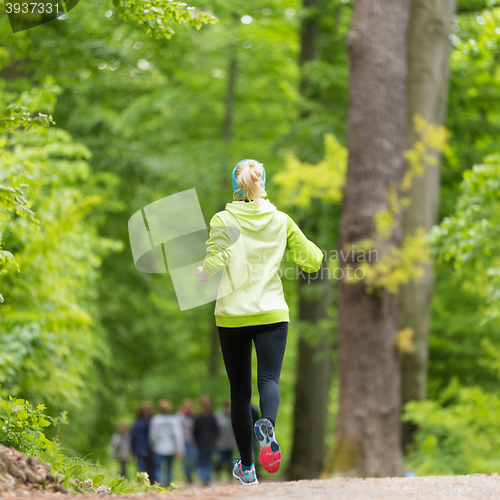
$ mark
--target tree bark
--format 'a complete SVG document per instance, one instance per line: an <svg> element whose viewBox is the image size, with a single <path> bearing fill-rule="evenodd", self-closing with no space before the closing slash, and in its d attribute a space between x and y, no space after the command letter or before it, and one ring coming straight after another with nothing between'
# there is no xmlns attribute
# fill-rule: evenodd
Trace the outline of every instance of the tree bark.
<svg viewBox="0 0 500 500"><path fill-rule="evenodd" d="M407 120L406 128L407 148L411 149L419 137L415 130L413 119L416 114L421 114L427 122L442 125L445 121L449 88L450 30L453 16L456 10L456 0L412 0L408 42ZM399 307L401 329L411 327L414 332L414 351L402 356L402 399L404 404L412 400L424 400L427 396L428 339L432 296L434 285L434 263L425 265L424 275L417 281L413 281L401 287ZM412 186L407 195L411 202L403 215L403 235L412 234L420 227L424 227L428 231L437 223L440 194L440 166L424 165L424 177L414 178ZM413 425L406 422L403 426L403 444L404 448L410 442L415 429Z"/></svg>
<svg viewBox="0 0 500 500"><path fill-rule="evenodd" d="M228 76L225 101L225 112L223 128L223 139L227 144L231 141L233 134L233 109L235 97L235 89L237 69L237 57L235 52L229 61L228 72Z"/></svg>
<svg viewBox="0 0 500 500"><path fill-rule="evenodd" d="M322 470L325 448L325 431L332 366L332 358L331 354L332 344L331 339L326 338L319 343L311 344L307 339L306 332L315 331L315 335L324 334L319 327L319 321L328 319L328 308L331 298L331 287L328 277L328 270L324 261L319 272L309 275L301 273L299 280L299 328L300 334L298 348L297 377L296 376L292 453L287 475L288 480L307 479L317 478Z"/></svg>
<svg viewBox="0 0 500 500"><path fill-rule="evenodd" d="M230 47L231 54L228 65L228 76L224 104L224 119L222 129L222 139L226 146L224 155L221 162L218 184L222 188L221 191L224 192L231 182L228 172L229 150L232 141L234 130L234 107L238 62L236 45L233 43ZM208 377L215 377L219 374L222 358L219 343L218 327L213 322L213 327L210 334L210 348L208 364ZM239 16L232 14L235 24L239 22ZM224 209L225 204L219 204L216 211L220 211ZM221 195L220 199L224 199Z"/></svg>
<svg viewBox="0 0 500 500"><path fill-rule="evenodd" d="M301 274L298 282L299 292L299 338L294 410L292 454L287 473L288 480L309 479L317 478L322 470L325 448L325 432L330 384L332 370L331 339L326 338L318 344L309 342L307 333L314 329L317 336L323 334L319 326L319 321L328 319L328 308L331 297L331 285L328 280L327 269L324 262L320 272L309 275ZM305 98L309 89L310 82L304 73L304 64L316 58L316 47L319 30L318 20L319 10L318 0L303 0L302 20L300 38L301 50L299 56L299 65L301 69L299 92ZM307 110L301 109L299 114L300 120L308 117ZM320 229L315 227L314 234Z"/></svg>
<svg viewBox="0 0 500 500"><path fill-rule="evenodd" d="M318 0L303 0L302 5L302 15L303 15L300 32L300 43L299 66L301 70L301 74L299 86L299 91L302 96L305 95L309 85L309 79L305 77L304 70L304 64L316 58L316 50L317 38L319 33L318 16L317 10L319 7Z"/></svg>
<svg viewBox="0 0 500 500"><path fill-rule="evenodd" d="M350 72L348 123L348 140L349 158L340 229L340 248L346 251L351 244L374 236L374 216L381 210L386 208L386 196L391 185L399 185L404 171L406 108L405 89L407 70L407 53L406 46L411 0L356 0L348 41ZM401 439L401 375L395 340L398 328L398 296L380 288L377 293L367 294L363 280L354 285L341 280L339 284L339 357L340 387L335 447L333 457L333 469L335 473L368 477L397 476L403 474ZM387 243L398 246L402 242L400 221ZM341 266L345 273L353 272L357 264L350 257L341 259ZM378 254L379 258L387 252L387 245L382 245Z"/></svg>

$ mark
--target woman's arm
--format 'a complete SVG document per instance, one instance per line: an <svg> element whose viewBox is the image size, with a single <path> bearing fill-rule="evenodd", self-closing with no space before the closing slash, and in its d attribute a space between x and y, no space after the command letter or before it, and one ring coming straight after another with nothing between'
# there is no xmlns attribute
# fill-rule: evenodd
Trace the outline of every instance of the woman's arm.
<svg viewBox="0 0 500 500"><path fill-rule="evenodd" d="M287 245L291 252L294 262L298 264L302 270L308 273L312 273L316 272L320 269L323 258L323 254L319 248L314 243L307 239L295 222L287 215Z"/></svg>
<svg viewBox="0 0 500 500"><path fill-rule="evenodd" d="M210 236L206 243L206 256L203 263L202 270L199 267L197 273L200 281L206 281L206 279L200 279L203 275L207 278L214 276L217 272L226 267L231 255L231 238L229 230L225 225L221 218L215 215L210 222Z"/></svg>

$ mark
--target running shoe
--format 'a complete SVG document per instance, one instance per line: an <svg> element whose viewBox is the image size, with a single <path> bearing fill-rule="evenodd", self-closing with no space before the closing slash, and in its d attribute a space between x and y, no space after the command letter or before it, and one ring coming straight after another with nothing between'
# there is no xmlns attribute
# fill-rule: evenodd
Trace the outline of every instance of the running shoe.
<svg viewBox="0 0 500 500"><path fill-rule="evenodd" d="M243 470L240 457L233 460L234 465L233 470L233 477L239 480L241 484L246 485L254 485L259 483L257 478L254 463L251 470Z"/></svg>
<svg viewBox="0 0 500 500"><path fill-rule="evenodd" d="M254 426L254 431L260 446L260 451L259 458L262 465L265 470L270 473L274 473L278 471L281 463L281 455L280 444L276 442L273 424L265 418L257 420Z"/></svg>

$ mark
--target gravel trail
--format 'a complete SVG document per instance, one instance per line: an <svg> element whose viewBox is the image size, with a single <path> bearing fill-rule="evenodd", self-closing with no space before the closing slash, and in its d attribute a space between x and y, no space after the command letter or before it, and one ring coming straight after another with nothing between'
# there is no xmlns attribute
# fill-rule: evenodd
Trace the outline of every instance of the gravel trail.
<svg viewBox="0 0 500 500"><path fill-rule="evenodd" d="M442 498L447 499L480 498L500 498L500 475L496 473L487 475L451 476L432 476L409 478L372 478L360 479L352 478L316 480L305 480L289 482L263 482L254 486L243 486L236 483L216 484L208 488L197 487L162 493L127 495L80 495L76 497L59 493L49 493L41 494L25 491L15 491L3 496L7 499L24 497L36 500L60 500L64 498L76 498L80 500L109 498L125 500L179 500L184 499L221 500L269 500L303 498L370 499Z"/></svg>

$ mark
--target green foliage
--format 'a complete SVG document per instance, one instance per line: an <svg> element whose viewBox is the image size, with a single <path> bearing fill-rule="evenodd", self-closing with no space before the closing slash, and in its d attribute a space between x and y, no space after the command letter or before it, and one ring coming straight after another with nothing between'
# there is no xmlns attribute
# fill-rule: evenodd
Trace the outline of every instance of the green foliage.
<svg viewBox="0 0 500 500"><path fill-rule="evenodd" d="M79 3L78 14L14 36L7 22L0 26L1 48L0 110L12 102L33 112L11 111L1 122L17 131L2 138L1 185L18 191L5 193L39 219L38 230L11 205L1 229L5 252L1 269L21 270L1 276L6 302L0 314L0 380L6 393L47 404L50 416L68 408L72 424L61 429L60 438L70 453L93 453L93 459L105 455L109 438L118 420L132 421L138 401L168 396L176 407L183 397L209 392L217 405L230 394L220 357L218 375L207 377L213 325L213 305L181 314L168 276L143 275L135 270L128 247L127 218L144 205L180 190L196 187L207 220L231 198L230 169L241 158L254 157L265 163L269 178L269 199L289 212L322 248L336 248L344 164L348 73L346 39L353 3L321 0L317 9L303 9L298 1L260 0L253 2L215 0L211 5L220 22L204 30L181 29L169 40L174 22L187 27L215 21L208 8L198 11L176 2L115 2L96 0ZM481 233L480 220L495 221L496 204L484 190L485 202L465 219L476 232L474 237L454 227L459 252L438 264L430 344L430 397L437 397L454 374L462 385L479 385L492 393L497 383L491 371L478 362L483 337L500 343L497 322L485 323L484 303L496 293L494 277L486 272L495 268L494 225ZM498 8L477 16L485 1L459 0L465 12L453 22L453 51L449 127L452 135L443 170L442 215L452 214L463 172L498 150L500 88L498 68ZM396 252L389 251L378 268L370 268L372 284L396 290L399 283L419 276L418 258L427 259L428 244L416 233ZM291 322L289 350L283 366L280 413L284 450L290 449L297 332L314 343L335 326L323 321L316 328ZM305 15L319 18L317 58L298 69L300 19ZM384 242L406 202L393 188L385 210L376 217L379 241ZM135 487L135 481L113 485L118 478L84 461L75 470L78 478L116 488ZM19 130L23 115L29 128L38 111L55 118L59 129ZM432 146L407 157L416 167L432 159ZM296 316L296 282L284 280L292 316ZM398 334L398 347L403 350L411 346L409 331ZM228 99L229 79L235 63L233 103ZM66 475L80 461L61 461ZM299 93L300 77L307 80L307 91ZM467 260L454 272L461 251ZM251 24L241 23L242 15L252 16ZM227 117L232 125L226 139ZM46 435L58 433L52 425ZM492 173L484 186L495 181ZM482 249L492 248L490 258Z"/></svg>
<svg viewBox="0 0 500 500"><path fill-rule="evenodd" d="M447 366L446 384L435 394L433 399L409 403L405 406L404 419L418 426L415 442L408 450L407 465L418 475L489 473L496 472L500 466L499 438L500 406L500 398L498 391L500 380L500 350L496 342L491 341L486 336L479 342L480 347L475 354L475 362L490 374L491 382L487 384L466 386L462 384L474 381L473 367L465 358L456 370L456 376L453 366ZM459 344L455 341L456 349L465 351ZM476 378L480 383L485 379Z"/></svg>
<svg viewBox="0 0 500 500"><path fill-rule="evenodd" d="M106 487L110 493L119 494L158 493L177 489L175 483L165 489L157 483L151 486L146 473L138 473L134 479L125 479L118 474L103 466L92 462L86 459L78 457L67 457L57 449L56 452L48 452L43 455L42 459L50 463L56 471L62 474L64 487L71 492L76 493L92 493L98 488L102 486Z"/></svg>
<svg viewBox="0 0 500 500"><path fill-rule="evenodd" d="M347 35L350 26L353 2L340 2L336 0L320 0L314 4L293 5L287 3L286 7L298 9L293 19L316 21L318 26L314 53L315 59L306 61L299 70L301 79L304 85L301 93L297 98L297 113L287 129L276 141L280 149L292 150L299 160L312 164L321 162L324 156L323 146L325 134L332 134L345 146L348 88L348 78ZM298 58L299 49L297 46L290 57Z"/></svg>
<svg viewBox="0 0 500 500"><path fill-rule="evenodd" d="M481 284L477 289L488 305L486 312L490 318L500 318L500 262L499 257L500 217L500 201L498 195L500 191L500 154L487 157L482 165L476 165L470 170L465 172L455 212L450 216L444 219L440 225L434 229L433 236L440 258L453 263L454 269L469 282Z"/></svg>
<svg viewBox="0 0 500 500"><path fill-rule="evenodd" d="M34 456L38 456L42 453L48 451L54 451L54 444L44 436L44 429L51 425L51 418L44 413L45 409L45 405L41 404L34 407L27 401L23 399L18 399L11 396L6 400L0 396L0 441L3 445L13 447L23 452Z"/></svg>
<svg viewBox="0 0 500 500"><path fill-rule="evenodd" d="M148 38L139 25L95 15L95 9L87 4L79 5L79 15L71 17L58 30L28 34L30 45L40 47L27 64L37 79L50 69L57 82L64 87L54 112L58 124L92 151L92 170L87 181L104 190L103 201L90 212L88 220L99 225L99 234L122 241L125 251L104 258L95 281L89 283L87 289L96 295L89 301L101 319L102 330L94 331L90 325L87 349L93 352L95 378L81 390L91 395L78 407L69 409L73 425L62 434L61 441L83 453L106 454L109 438L119 420L131 421L140 400L168 397L176 407L184 397L198 398L200 393L207 392L214 397L216 408L230 393L220 354L217 376L207 377L213 325L213 303L193 311L180 312L169 276L141 274L135 268L130 254L126 220L137 210L151 202L179 191L195 187L207 220L231 198L230 174L233 165L241 158L254 157L264 162L270 179L282 166L282 154L273 150L277 136L288 131L296 112L296 16L285 16L282 1L258 2L253 4L218 2L213 6L220 22L206 30L180 30L170 41ZM223 135L226 97L230 64L233 56L237 62L232 141L226 142ZM293 393L293 384L284 385L283 400L289 400ZM246 26L240 19L243 14L251 15L254 21ZM143 71L138 65L141 60L149 61L150 67ZM6 35L10 51L17 42ZM271 14L264 14L262 9L272 9ZM298 2L285 6L298 8ZM270 185L270 200L275 195ZM103 187L101 180L110 177ZM294 374L292 363L287 369Z"/></svg>
<svg viewBox="0 0 500 500"><path fill-rule="evenodd" d="M414 119L416 131L421 137L406 154L408 167L399 187L391 185L386 196L388 208L378 211L374 218L375 230L374 239L357 242L353 247L358 251L369 251L373 249L378 253L375 262L361 261L359 267L364 271L361 278L357 278L353 273L344 275L345 282L354 284L363 279L366 284L368 293L372 293L381 288L387 289L391 293L397 293L399 286L422 276L423 270L422 265L430 261L430 251L429 244L426 240L426 231L422 228L417 228L414 234L406 234L400 247L389 243L392 235L399 222L403 210L408 204L408 199L403 196L411 187L413 178L423 176L425 166L432 168L438 164L438 155L445 150L449 135L444 127L428 124L421 115L417 115Z"/></svg>
<svg viewBox="0 0 500 500"><path fill-rule="evenodd" d="M360 262L359 266L364 272L363 276L366 283L368 293L373 293L379 288L385 288L391 293L397 293L399 286L421 277L423 273L423 269L422 265L430 261L430 250L428 245L425 240L426 232L420 227L414 234L406 235L400 248L394 245L389 246L387 253L380 252L380 256L377 261L373 264L367 261ZM347 281L353 284L357 281L355 277ZM375 248L379 249L382 247L378 245Z"/></svg>
<svg viewBox="0 0 500 500"><path fill-rule="evenodd" d="M52 415L67 408L79 415L78 408L86 405L92 388L93 364L96 357L104 358L106 353L97 313L94 306L97 271L103 255L121 248L116 242L99 236L94 222L89 221L89 215L96 206L105 202L100 195L112 180L109 176L92 177L87 160L91 158L89 150L81 144L74 142L68 133L58 128L40 129L2 135L1 172L15 189L23 190L23 194L8 192L11 197L4 205L13 212L1 228L0 237L7 247L15 251L17 260L10 259L6 262L21 272L13 274L2 274L2 286L9 290L0 317L0 381L2 393L37 401L49 401ZM47 79L41 87L20 96L38 109L53 108L55 95L59 90L52 80ZM29 206L24 196L29 181L31 195ZM40 221L34 218L35 210ZM32 230L34 224L39 231Z"/></svg>
<svg viewBox="0 0 500 500"><path fill-rule="evenodd" d="M451 60L452 73L447 126L451 133L450 147L446 152L442 172L442 199L440 210L442 216L448 216L452 211L458 195L463 172L482 162L485 157L498 152L498 138L500 131L498 118L500 111L500 73L498 64L500 41L500 10L498 2L491 0L460 0L459 15L455 16L452 26L451 40L454 47Z"/></svg>
<svg viewBox="0 0 500 500"><path fill-rule="evenodd" d="M418 402L411 402L406 405L404 420L413 422L419 428L414 446L411 447L407 459L407 465L418 475L446 475L496 472L500 466L499 439L500 405L500 398L498 394L484 391L481 387L462 387L454 379L437 400L429 400Z"/></svg>
<svg viewBox="0 0 500 500"><path fill-rule="evenodd" d="M478 385L491 392L497 387L498 381L494 373L479 362L483 355L482 341L489 339L495 343L500 343L500 330L498 321L485 321L484 306L484 298L481 294L482 282L472 283L455 271L449 262L438 259L435 268L437 279L432 303L431 328L429 343L429 361L428 384L429 398L436 399L454 376L461 385L468 386Z"/></svg>
<svg viewBox="0 0 500 500"><path fill-rule="evenodd" d="M375 217L376 238L379 242L383 242L389 238L396 227L398 219L401 214L403 209L408 206L409 200L404 197L404 193L408 192L412 184L413 178L423 176L425 167L435 167L439 164L438 155L445 150L449 136L447 130L443 127L427 123L421 115L414 116L415 131L421 137L405 155L408 167L404 175L399 188L393 185L390 188L387 194L387 208L378 212Z"/></svg>
<svg viewBox="0 0 500 500"><path fill-rule="evenodd" d="M325 134L324 141L325 152L324 159L315 165L300 161L294 154L290 153L285 156L285 167L273 177L273 181L279 188L278 202L281 206L299 208L309 206L314 198L328 204L339 203L342 197L342 191L345 181L345 176L347 168L347 149L341 145L335 136L331 134Z"/></svg>
<svg viewBox="0 0 500 500"><path fill-rule="evenodd" d="M496 449L490 449L485 437L494 437L495 421L488 432L479 429L483 410L486 423L498 410L498 379L490 363L484 363L484 348L486 340L496 345L500 342L497 313L495 278L486 272L499 266L495 263L496 213L493 190L498 178L497 163L499 124L500 83L498 67L500 15L494 2L479 0L459 0L459 15L454 17L451 40L454 46L451 63L452 73L447 126L451 134L449 146L445 153L443 167L440 212L443 222L432 232L430 240L437 253L435 294L433 298L429 347L429 398L439 403L425 403L418 421L424 429L417 448L411 455L410 466L418 473L471 473L499 469L494 466ZM458 381L457 393L463 401L457 407L458 396L444 403L439 397L449 384L451 378ZM459 412L465 413L466 409L471 412L469 434L464 419L454 420ZM426 426L424 408L427 408L429 421L439 419L436 425ZM424 451L424 443L427 438L428 449ZM446 454L439 462L440 453ZM415 411L421 412L417 404Z"/></svg>
<svg viewBox="0 0 500 500"><path fill-rule="evenodd" d="M189 7L186 3L182 2L167 0L113 0L113 4L123 18L127 21L135 21L144 26L148 35L153 36L157 39L170 38L176 32L170 27L163 24L171 20L179 24L184 24L195 27L199 30L203 24L210 23L217 23L217 18L210 12L196 11L196 7Z"/></svg>
<svg viewBox="0 0 500 500"><path fill-rule="evenodd" d="M28 219L31 225L37 229L38 221L35 217L35 213L30 209L30 205L25 196L33 189L25 182L29 179L29 171L33 169L33 165L26 161L21 161L8 150L9 143L7 137L0 137L0 225L10 219L10 211ZM13 133L20 128L25 132L31 129L35 130L47 127L53 122L52 117L39 113L33 118L27 107L12 103L0 116L0 133L9 132ZM0 277L7 272L6 264L10 264L19 272L19 266L12 252L2 249L2 237L0 232ZM4 297L0 293L0 302L4 302Z"/></svg>
<svg viewBox="0 0 500 500"><path fill-rule="evenodd" d="M66 489L76 492L105 485L110 492L117 494L130 493L161 492L166 490L157 484L151 485L145 473L138 473L135 481L128 481L102 466L94 464L82 458L76 457L68 457L62 452L57 436L61 426L67 424L66 412L62 412L58 418L52 418L45 414L45 405L41 404L33 407L29 401L11 397L7 399L0 398L0 444L15 448L28 455L36 457L48 462L52 465L52 470L64 476L62 482ZM59 429L54 440L49 440L45 435L45 429L53 424ZM174 484L168 490L177 489Z"/></svg>
<svg viewBox="0 0 500 500"><path fill-rule="evenodd" d="M414 122L415 132L419 135L419 139L405 155L408 167L403 178L401 188L403 192L407 192L410 188L414 177L423 177L425 167L433 167L438 168L440 162L439 158L442 153L447 150L450 137L449 131L444 127L431 123L427 123L421 115L415 115Z"/></svg>
<svg viewBox="0 0 500 500"><path fill-rule="evenodd" d="M25 130L36 129L44 127L48 127L51 123L54 123L51 116L39 113L35 116L32 116L28 108L24 106L14 104L10 106L0 114L0 132L13 132L21 126Z"/></svg>

